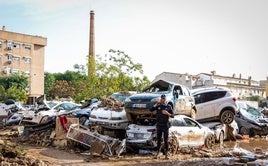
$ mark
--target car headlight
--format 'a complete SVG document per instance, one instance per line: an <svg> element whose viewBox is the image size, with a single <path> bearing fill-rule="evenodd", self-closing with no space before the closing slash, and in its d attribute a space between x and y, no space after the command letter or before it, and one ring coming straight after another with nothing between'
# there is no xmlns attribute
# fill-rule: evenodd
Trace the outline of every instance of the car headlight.
<svg viewBox="0 0 268 166"><path fill-rule="evenodd" d="M155 102L160 101L160 97L156 97L156 98L151 99L151 102Z"/></svg>

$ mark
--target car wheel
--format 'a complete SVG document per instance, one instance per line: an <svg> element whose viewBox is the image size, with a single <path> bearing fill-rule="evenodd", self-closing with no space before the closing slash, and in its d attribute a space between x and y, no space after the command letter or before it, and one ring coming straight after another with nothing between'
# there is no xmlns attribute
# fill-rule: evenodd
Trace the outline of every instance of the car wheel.
<svg viewBox="0 0 268 166"><path fill-rule="evenodd" d="M47 122L48 118L48 116L46 116L42 117L42 119L40 121L41 124Z"/></svg>
<svg viewBox="0 0 268 166"><path fill-rule="evenodd" d="M220 118L221 123L226 124L231 124L233 122L235 114L234 116L234 113L230 110L225 110L221 113Z"/></svg>
<svg viewBox="0 0 268 166"><path fill-rule="evenodd" d="M209 134L205 140L205 147L210 149L214 146L212 145L215 145L215 136L211 134L210 135Z"/></svg>
<svg viewBox="0 0 268 166"><path fill-rule="evenodd" d="M239 133L243 135L249 135L250 132L249 129L243 126L239 128Z"/></svg>
<svg viewBox="0 0 268 166"><path fill-rule="evenodd" d="M249 136L252 137L256 136L257 135L257 131L253 128L251 128L249 132Z"/></svg>
<svg viewBox="0 0 268 166"><path fill-rule="evenodd" d="M168 140L169 145L168 152L169 155L175 155L176 154L178 150L179 144L175 136L171 136L170 138L169 136L169 142Z"/></svg>
<svg viewBox="0 0 268 166"><path fill-rule="evenodd" d="M86 121L88 118L89 117L83 116L79 118L79 123L80 125L84 125Z"/></svg>

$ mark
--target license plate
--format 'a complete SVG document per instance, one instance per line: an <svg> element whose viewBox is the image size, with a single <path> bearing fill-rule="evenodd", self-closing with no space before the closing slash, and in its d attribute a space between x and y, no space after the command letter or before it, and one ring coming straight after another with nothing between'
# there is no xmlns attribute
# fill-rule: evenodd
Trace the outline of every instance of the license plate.
<svg viewBox="0 0 268 166"><path fill-rule="evenodd" d="M146 108L146 104L133 104L133 107L138 108Z"/></svg>

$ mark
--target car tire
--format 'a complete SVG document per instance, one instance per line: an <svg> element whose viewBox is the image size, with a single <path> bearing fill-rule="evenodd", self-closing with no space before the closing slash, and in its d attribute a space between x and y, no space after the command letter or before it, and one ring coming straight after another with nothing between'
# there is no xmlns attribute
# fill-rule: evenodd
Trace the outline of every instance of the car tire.
<svg viewBox="0 0 268 166"><path fill-rule="evenodd" d="M230 110L224 110L220 115L220 119L221 123L226 124L231 124L233 121L235 116L233 112Z"/></svg>
<svg viewBox="0 0 268 166"><path fill-rule="evenodd" d="M205 140L205 147L211 149L215 144L215 136L211 134L210 135L209 134Z"/></svg>
<svg viewBox="0 0 268 166"><path fill-rule="evenodd" d="M79 123L80 125L84 125L86 121L88 118L87 116L81 116L79 119Z"/></svg>
<svg viewBox="0 0 268 166"><path fill-rule="evenodd" d="M243 126L242 125L239 129L239 133L242 135L249 135L250 131L249 129Z"/></svg>
<svg viewBox="0 0 268 166"><path fill-rule="evenodd" d="M169 145L168 152L169 155L175 155L176 154L178 150L179 144L176 138L177 137L169 137L169 142L168 140Z"/></svg>

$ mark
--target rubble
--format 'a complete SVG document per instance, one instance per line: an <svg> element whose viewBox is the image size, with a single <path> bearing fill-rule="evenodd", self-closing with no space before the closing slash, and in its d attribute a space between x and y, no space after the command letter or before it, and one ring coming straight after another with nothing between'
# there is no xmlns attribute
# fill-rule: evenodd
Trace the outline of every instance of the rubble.
<svg viewBox="0 0 268 166"><path fill-rule="evenodd" d="M115 111L119 111L119 112L123 110L124 108L124 103L122 101L114 99L115 98L109 97L108 98L102 99L100 106L100 107L104 107L106 110L111 109Z"/></svg>

